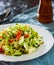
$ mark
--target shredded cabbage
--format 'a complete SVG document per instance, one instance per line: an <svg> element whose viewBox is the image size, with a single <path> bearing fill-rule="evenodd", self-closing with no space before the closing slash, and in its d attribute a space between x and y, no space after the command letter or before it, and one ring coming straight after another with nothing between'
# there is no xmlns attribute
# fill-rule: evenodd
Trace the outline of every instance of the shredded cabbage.
<svg viewBox="0 0 54 65"><path fill-rule="evenodd" d="M39 33L34 30L32 30L34 29L27 25L16 24L15 26L11 26L5 30L0 32L0 49L2 47L3 54L9 55L12 56L20 56L20 55L33 53L42 43L43 45L43 40L42 36L38 34ZM1 54L1 50L0 52Z"/></svg>

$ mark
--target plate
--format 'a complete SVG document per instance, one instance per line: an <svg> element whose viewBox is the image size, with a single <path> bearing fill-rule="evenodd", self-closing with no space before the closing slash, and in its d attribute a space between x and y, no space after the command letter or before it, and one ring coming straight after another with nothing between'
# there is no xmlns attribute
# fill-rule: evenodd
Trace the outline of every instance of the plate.
<svg viewBox="0 0 54 65"><path fill-rule="evenodd" d="M51 33L47 30L46 29L36 25L28 24L26 24L30 26L41 35L43 36L44 44L39 47L38 50L31 54L27 54L19 56L15 57L17 56L11 56L0 54L0 61L6 61L7 63L7 61L11 62L24 61L30 60L41 56L45 54L52 48L53 44L53 37ZM10 26L13 26L17 23L11 23L13 24L0 25L0 31L4 29L5 29ZM18 23L24 25L27 23Z"/></svg>

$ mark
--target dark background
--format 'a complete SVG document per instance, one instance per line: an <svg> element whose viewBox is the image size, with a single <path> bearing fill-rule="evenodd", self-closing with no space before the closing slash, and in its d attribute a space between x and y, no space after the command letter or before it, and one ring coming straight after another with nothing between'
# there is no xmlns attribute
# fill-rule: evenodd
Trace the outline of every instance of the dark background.
<svg viewBox="0 0 54 65"><path fill-rule="evenodd" d="M6 19L8 19L11 20L13 17L24 12L25 11L33 7L37 6L37 5L39 5L39 0L0 0L0 4L2 1L6 6L9 2L10 4L7 6L4 7L5 8L0 11L0 23L3 22L3 19L5 16L4 12L1 11L6 10L7 8L10 8L11 10L10 12L11 12L10 15L5 19L6 22ZM24 4L23 6L22 4ZM54 1L54 0L53 1ZM0 6L1 6L1 5ZM26 6L26 7L25 6ZM2 7L1 8L2 8ZM1 12L2 12L2 13ZM4 14L4 15L3 14Z"/></svg>
<svg viewBox="0 0 54 65"><path fill-rule="evenodd" d="M5 19L5 22L7 18L8 19L10 20L15 16L19 14L20 14L28 9L29 9L37 5L38 5L39 1L40 0L0 0L0 23L4 21L3 20L5 16L6 13L3 12L9 8L11 9L10 13L11 11L10 15ZM23 6L23 4L24 4L24 5Z"/></svg>

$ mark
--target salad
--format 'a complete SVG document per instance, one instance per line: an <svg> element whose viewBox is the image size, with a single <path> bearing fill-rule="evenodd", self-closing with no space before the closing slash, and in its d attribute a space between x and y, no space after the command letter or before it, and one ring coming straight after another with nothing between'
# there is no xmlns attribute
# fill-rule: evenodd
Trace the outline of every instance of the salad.
<svg viewBox="0 0 54 65"><path fill-rule="evenodd" d="M26 25L19 24L14 25L16 26L11 26L4 30L0 32L0 53L3 54L13 56L21 56L19 55L34 53L32 52L36 51L37 48L42 44L43 44L43 40L42 36L37 33L39 32L34 31L30 26L25 24Z"/></svg>

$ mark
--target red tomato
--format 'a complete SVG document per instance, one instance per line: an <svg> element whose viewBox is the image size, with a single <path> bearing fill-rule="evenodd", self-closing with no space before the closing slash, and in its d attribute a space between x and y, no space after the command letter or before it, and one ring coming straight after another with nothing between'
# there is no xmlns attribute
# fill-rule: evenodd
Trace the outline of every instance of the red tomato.
<svg viewBox="0 0 54 65"><path fill-rule="evenodd" d="M25 38L29 37L29 34L25 34L24 36Z"/></svg>
<svg viewBox="0 0 54 65"><path fill-rule="evenodd" d="M0 53L3 53L4 52L2 47L0 47Z"/></svg>
<svg viewBox="0 0 54 65"><path fill-rule="evenodd" d="M19 39L21 37L22 31L18 31L18 33L16 35L16 39Z"/></svg>
<svg viewBox="0 0 54 65"><path fill-rule="evenodd" d="M1 35L0 38L3 38Z"/></svg>
<svg viewBox="0 0 54 65"><path fill-rule="evenodd" d="M9 43L11 43L15 40L13 39L11 39L10 38Z"/></svg>

